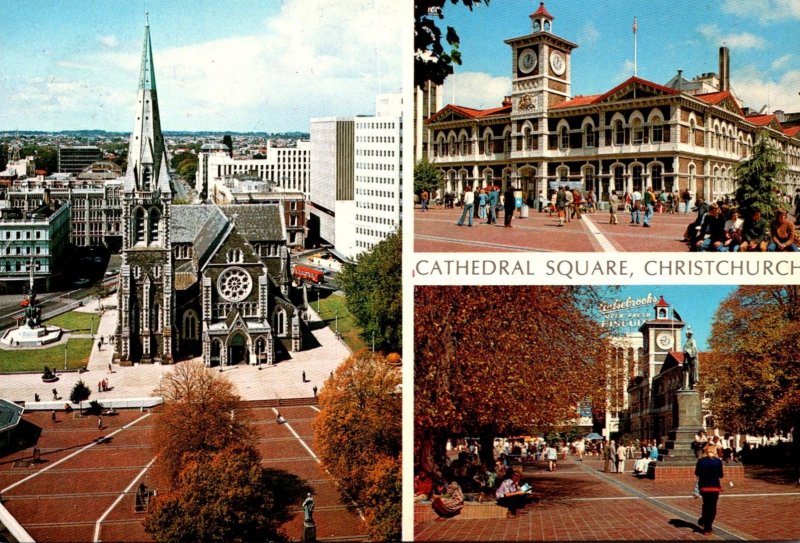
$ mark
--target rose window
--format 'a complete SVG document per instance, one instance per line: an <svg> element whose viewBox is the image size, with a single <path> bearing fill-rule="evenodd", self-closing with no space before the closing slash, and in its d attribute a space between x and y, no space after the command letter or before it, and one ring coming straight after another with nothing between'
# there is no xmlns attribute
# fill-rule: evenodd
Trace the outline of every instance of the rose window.
<svg viewBox="0 0 800 543"><path fill-rule="evenodd" d="M218 290L222 297L231 302L237 302L246 298L250 293L252 289L252 280L249 274L243 268L234 267L226 270L220 275L217 284Z"/></svg>

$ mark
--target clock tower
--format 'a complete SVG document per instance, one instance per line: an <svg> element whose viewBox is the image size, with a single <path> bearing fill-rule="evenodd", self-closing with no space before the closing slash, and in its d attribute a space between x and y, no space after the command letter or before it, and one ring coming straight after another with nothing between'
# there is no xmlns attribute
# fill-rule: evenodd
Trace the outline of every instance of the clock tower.
<svg viewBox="0 0 800 543"><path fill-rule="evenodd" d="M649 382L661 371L661 367L669 352L681 351L681 332L685 325L675 314L670 306L661 295L654 307L654 319L645 321L639 329L643 337L643 368L647 372L646 376Z"/></svg>
<svg viewBox="0 0 800 543"><path fill-rule="evenodd" d="M546 112L552 105L566 100L570 97L571 73L571 52L577 45L553 34L553 17L541 2L538 9L530 15L532 30L530 34L504 41L512 48L512 121L525 118L546 116Z"/></svg>

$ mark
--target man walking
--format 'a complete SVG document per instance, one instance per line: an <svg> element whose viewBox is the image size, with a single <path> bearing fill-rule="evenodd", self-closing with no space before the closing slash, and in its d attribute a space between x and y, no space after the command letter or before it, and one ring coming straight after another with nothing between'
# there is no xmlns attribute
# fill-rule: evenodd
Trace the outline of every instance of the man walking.
<svg viewBox="0 0 800 543"><path fill-rule="evenodd" d="M473 226L474 193L471 186L465 189L464 195L464 205L461 216L457 224L459 226L463 226L465 217L469 218L468 224L469 228Z"/></svg>
<svg viewBox="0 0 800 543"><path fill-rule="evenodd" d="M638 189L639 188L635 188L631 196L631 224L635 223L638 224L640 223L640 212L642 200L642 196Z"/></svg>
<svg viewBox="0 0 800 543"><path fill-rule="evenodd" d="M656 204L656 196L653 191L652 187L648 187L644 195L645 215L643 221L643 227L651 227L650 222L652 217L654 213L654 208Z"/></svg>
<svg viewBox="0 0 800 543"><path fill-rule="evenodd" d="M420 196L421 207L421 211L423 212L427 211L428 207L429 192L426 190L424 188Z"/></svg>
<svg viewBox="0 0 800 543"><path fill-rule="evenodd" d="M496 209L499 202L499 191L496 187L492 187L489 193L488 198L489 207L487 220L487 224L496 224Z"/></svg>
<svg viewBox="0 0 800 543"><path fill-rule="evenodd" d="M511 221L512 223L513 214L516 208L516 203L514 193L514 189L513 185L509 185L507 189L504 194L504 228L512 228Z"/></svg>

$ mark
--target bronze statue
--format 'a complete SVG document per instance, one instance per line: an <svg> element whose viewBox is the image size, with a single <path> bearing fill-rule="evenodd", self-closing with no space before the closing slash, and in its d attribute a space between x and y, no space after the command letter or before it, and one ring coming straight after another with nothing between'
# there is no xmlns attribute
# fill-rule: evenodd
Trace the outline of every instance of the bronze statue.
<svg viewBox="0 0 800 543"><path fill-rule="evenodd" d="M687 339L683 350L684 360L683 368L684 378L684 390L694 390L699 377L698 370L698 350L691 330L687 330Z"/></svg>
<svg viewBox="0 0 800 543"><path fill-rule="evenodd" d="M313 523L313 513L315 504L311 493L308 493L307 497L302 505L304 512L304 522L311 524Z"/></svg>

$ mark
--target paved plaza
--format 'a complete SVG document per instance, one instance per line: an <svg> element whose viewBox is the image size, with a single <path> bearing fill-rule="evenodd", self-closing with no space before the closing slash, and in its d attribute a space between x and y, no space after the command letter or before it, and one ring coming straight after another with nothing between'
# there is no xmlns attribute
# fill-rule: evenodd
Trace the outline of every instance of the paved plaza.
<svg viewBox="0 0 800 543"><path fill-rule="evenodd" d="M128 367L112 364L113 349L107 345L100 347L94 343L86 373L70 372L59 373L59 380L55 383L43 383L39 373L14 374L0 375L0 397L13 401L26 401L26 409L47 409L62 408L74 384L81 378L93 392L89 400L105 401L142 400L155 397L154 391L164 373L170 372L173 366L156 364L140 364ZM321 389L326 379L350 354L349 348L327 327L313 310L309 307L311 333L318 346L291 354L291 358L270 366L257 366L239 365L222 367L222 372L236 387L238 394L246 401L268 399L313 398L313 388ZM97 333L107 338L114 333L116 327L117 309L104 309ZM97 392L97 382L107 378L110 391ZM97 301L82 307L82 311L97 311ZM114 297L103 300L103 307L110 307L116 302ZM56 388L61 400L53 402L51 388ZM37 392L42 401L34 403L34 396ZM304 371L306 376L306 383L301 379ZM30 350L31 356L35 356L35 350Z"/></svg>
<svg viewBox="0 0 800 543"><path fill-rule="evenodd" d="M696 213L654 214L650 229L630 222L630 213L617 212L618 224L610 225L608 211L584 214L581 220L573 220L560 228L556 214L540 213L531 209L528 218L520 219L517 211L509 229L503 227L503 213L500 214L497 225L487 225L485 219L473 219L474 227L460 227L456 224L462 212L461 208L446 209L440 206L424 212L417 206L414 212L414 249L418 252L496 252L500 251L585 252L688 252L688 247L682 240L687 225L695 219Z"/></svg>
<svg viewBox="0 0 800 543"><path fill-rule="evenodd" d="M581 464L575 457L559 462L558 471L548 473L545 461L525 468L523 479L532 485L534 500L517 518L465 518L461 515L444 521L436 521L427 512L430 506L417 506L420 513L415 520L415 541L512 541L701 540L797 540L800 536L797 514L800 509L800 489L796 476L789 480L773 472L747 467L744 479L735 480L732 488L724 478L725 489L721 496L713 535L703 536L696 524L702 502L691 497L693 481L676 481L664 482L636 478L630 473L631 461L626 462L629 473L615 474L602 472L602 460L587 458ZM482 508L488 506L475 505L471 508Z"/></svg>
<svg viewBox="0 0 800 543"><path fill-rule="evenodd" d="M35 541L43 543L69 541L113 541L136 542L150 540L142 525L145 513L135 511L135 493L141 482L151 489L165 488L150 468L155 458L152 446L152 433L160 413L158 408L153 411L123 410L115 417L103 417L104 428L98 431L95 417L79 418L75 414L58 413L57 422L51 422L49 412L27 412L24 421L41 432L35 444L41 455L39 463L31 463L34 445L0 459L0 492L3 506ZM343 502L331 476L322 469L316 455L312 424L318 413L315 405L300 405L279 408L287 423L279 425L275 423L276 408L243 405L255 428L255 443L261 454L263 467L286 471L297 476L312 489L316 504L314 515L318 538L324 540L365 540L366 525L348 502ZM282 528L290 540L302 540L303 513L299 505L292 509L293 517Z"/></svg>

